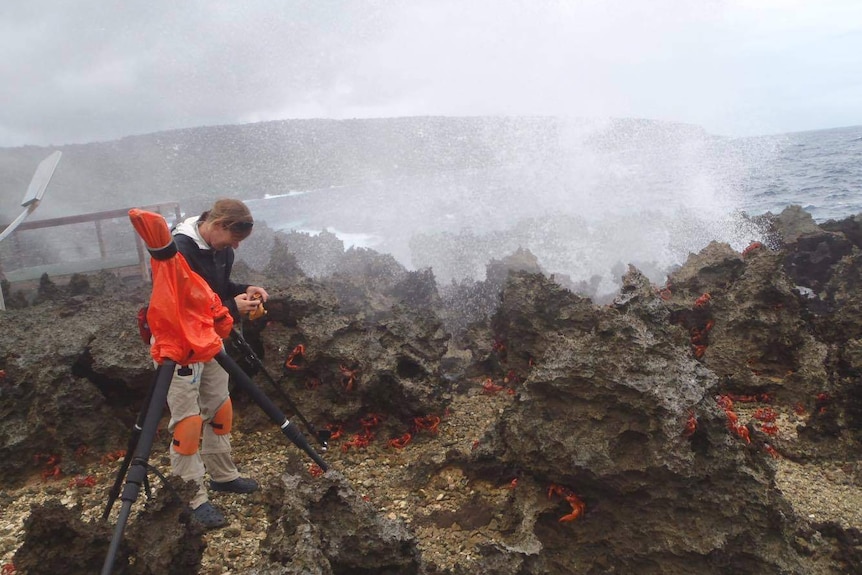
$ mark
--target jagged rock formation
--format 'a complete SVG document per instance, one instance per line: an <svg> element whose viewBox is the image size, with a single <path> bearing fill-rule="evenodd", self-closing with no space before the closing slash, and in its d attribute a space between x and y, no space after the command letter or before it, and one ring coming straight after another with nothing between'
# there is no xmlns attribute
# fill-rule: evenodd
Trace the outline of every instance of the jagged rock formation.
<svg viewBox="0 0 862 575"><path fill-rule="evenodd" d="M490 432L472 447L426 443L426 457L406 460L399 482L422 485L442 470L455 470L473 484L518 479L518 488L505 492L505 509L495 507L500 493L476 487L451 514L436 511L410 526L382 514L363 500L347 474L331 473L314 480L295 467L265 491L269 522L259 573L610 573L842 573L862 570L861 526L812 521L801 515L777 486L776 454L796 462L859 461L862 417L862 240L859 217L818 226L803 212L793 209L767 219L774 242L737 253L725 244L712 243L671 274L666 285L655 285L631 266L613 303L598 305L541 273L540 263L524 251L489 265L487 279L462 288L489 311L456 323L449 295L441 297L430 270L406 271L391 258L365 250L345 251L331 275L309 278L283 237L275 242L266 272L249 267L244 273L268 286L271 296L266 319L246 325L245 334L264 358L265 367L295 396L307 417L356 429L367 413L382 415L378 435L393 437L417 416L441 412L485 378L489 394L512 388L511 401L496 415ZM147 296L100 277L69 287L45 286L39 302L0 314L0 456L5 462L4 485L15 486L39 471L73 474L89 456L122 446L152 377L152 365L136 332L134 316ZM493 532L491 540L474 545L478 560L447 568L438 567L424 554L431 544L416 535L425 522L444 529ZM104 526L81 527L73 512L53 507L36 511L21 561L30 561L42 513L76 534L68 545L105 546ZM750 402L765 412L795 413L797 437L792 441L742 408ZM196 540L194 531L147 530L154 516L136 516L131 527L164 538ZM244 423L263 428L271 423L250 413ZM48 533L45 549L62 544ZM161 520L180 522L173 510ZM196 551L182 560L192 566ZM46 453L56 457L46 469Z"/></svg>

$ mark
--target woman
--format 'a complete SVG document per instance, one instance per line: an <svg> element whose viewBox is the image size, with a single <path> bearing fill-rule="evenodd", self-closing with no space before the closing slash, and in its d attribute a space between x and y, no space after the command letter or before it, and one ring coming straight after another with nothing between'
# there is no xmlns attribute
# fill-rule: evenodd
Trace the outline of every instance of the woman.
<svg viewBox="0 0 862 575"><path fill-rule="evenodd" d="M231 457L230 431L232 420L232 405L228 389L229 376L214 359L208 362L176 367L170 386L167 399L171 417L169 428L174 434L170 450L172 472L186 480L196 480L201 487L190 503L194 518L208 529L222 527L228 523L223 513L209 502L204 480L205 472L210 474L210 490L249 494L259 488L254 479L241 477ZM253 218L246 205L239 200L221 199L201 215L187 219L178 224L173 233L178 250L185 258L193 271L202 276L230 311L237 326L242 316L252 312L269 297L262 287L233 283L230 278L235 248L252 233Z"/></svg>

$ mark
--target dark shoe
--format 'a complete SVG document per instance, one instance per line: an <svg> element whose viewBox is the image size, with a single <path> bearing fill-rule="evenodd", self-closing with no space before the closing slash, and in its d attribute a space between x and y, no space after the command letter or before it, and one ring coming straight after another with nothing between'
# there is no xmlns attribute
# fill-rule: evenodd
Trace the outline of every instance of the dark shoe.
<svg viewBox="0 0 862 575"><path fill-rule="evenodd" d="M192 510L192 515L193 519L202 525L205 529L216 529L225 526L228 522L224 515L208 501L202 504L198 507Z"/></svg>
<svg viewBox="0 0 862 575"><path fill-rule="evenodd" d="M220 482L210 481L210 487L213 491L228 492L243 494L251 493L259 489L259 483L253 479L240 477L231 481L225 482Z"/></svg>

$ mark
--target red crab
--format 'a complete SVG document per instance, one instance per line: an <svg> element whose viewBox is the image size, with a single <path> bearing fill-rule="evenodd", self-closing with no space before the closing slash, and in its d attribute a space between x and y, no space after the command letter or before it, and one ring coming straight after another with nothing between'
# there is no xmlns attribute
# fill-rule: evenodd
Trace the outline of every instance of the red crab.
<svg viewBox="0 0 862 575"><path fill-rule="evenodd" d="M696 432L697 426L697 420L694 415L693 411L689 410L689 416L685 425L683 433L683 437L690 437Z"/></svg>
<svg viewBox="0 0 862 575"><path fill-rule="evenodd" d="M348 392L352 390L356 382L358 369L352 370L347 367L342 363L339 368L342 377L341 379L341 383L345 388Z"/></svg>
<svg viewBox="0 0 862 575"><path fill-rule="evenodd" d="M397 449L401 449L411 442L412 436L409 432L403 435L399 438L391 439L388 443L390 446Z"/></svg>
<svg viewBox="0 0 862 575"><path fill-rule="evenodd" d="M719 406L726 411L733 408L733 402L732 398L728 395L720 395L715 398Z"/></svg>
<svg viewBox="0 0 862 575"><path fill-rule="evenodd" d="M69 487L85 488L93 487L97 482L96 478L91 475L85 477L83 476L76 476L68 482Z"/></svg>
<svg viewBox="0 0 862 575"><path fill-rule="evenodd" d="M62 476L62 472L59 465L56 465L52 467L45 469L41 474L42 480L54 479L58 479Z"/></svg>
<svg viewBox="0 0 862 575"><path fill-rule="evenodd" d="M110 452L101 458L101 463L103 464L111 462L116 461L126 456L126 450L115 450L117 451Z"/></svg>
<svg viewBox="0 0 862 575"><path fill-rule="evenodd" d="M764 422L773 422L777 419L777 415L771 408L767 407L768 408L759 408L754 412L753 417L758 420Z"/></svg>
<svg viewBox="0 0 862 575"><path fill-rule="evenodd" d="M483 384L483 393L490 395L493 395L500 391L504 390L506 387L494 384L492 378L487 378Z"/></svg>
<svg viewBox="0 0 862 575"><path fill-rule="evenodd" d="M671 289L668 287L667 287L660 289L658 292L659 296L662 300L667 301L671 299L672 295Z"/></svg>
<svg viewBox="0 0 862 575"><path fill-rule="evenodd" d="M309 473L311 476L316 478L321 476L325 473L321 467L315 463L311 463L308 468Z"/></svg>
<svg viewBox="0 0 862 575"><path fill-rule="evenodd" d="M60 455L46 454L39 453L39 454L34 455L34 463L38 465L38 464L43 462L46 467L52 467L58 465L62 459Z"/></svg>
<svg viewBox="0 0 862 575"><path fill-rule="evenodd" d="M360 423L365 430L370 434L370 430L377 426L382 422L384 418L381 414L372 413L361 419L360 418Z"/></svg>
<svg viewBox="0 0 862 575"><path fill-rule="evenodd" d="M695 300L694 307L697 308L702 308L706 307L709 303L711 299L711 295L708 293L704 293L699 297Z"/></svg>
<svg viewBox="0 0 862 575"><path fill-rule="evenodd" d="M335 440L341 437L343 433L343 427L338 424L326 424L325 426L331 433L330 440Z"/></svg>
<svg viewBox="0 0 862 575"><path fill-rule="evenodd" d="M366 433L361 434L355 434L351 440L344 442L341 446L342 452L348 452L349 447L362 448L366 448L369 444L373 436Z"/></svg>
<svg viewBox="0 0 862 575"><path fill-rule="evenodd" d="M742 252L742 256L745 257L751 253L759 249L764 247L762 243L757 241L752 241Z"/></svg>
<svg viewBox="0 0 862 575"><path fill-rule="evenodd" d="M431 415L424 417L417 417L413 420L417 431L424 429L434 434L438 433L438 427L441 421L439 416Z"/></svg>
<svg viewBox="0 0 862 575"><path fill-rule="evenodd" d="M738 422L738 418L737 414L733 411L728 408L725 412L728 419L728 426L732 429L737 427Z"/></svg>
<svg viewBox="0 0 862 575"><path fill-rule="evenodd" d="M568 488L555 484L550 484L548 491L548 498L552 497L554 494L559 495L565 499L570 505L572 509L571 513L565 515L559 518L558 522L567 522L574 521L584 513L585 509L585 503Z"/></svg>
<svg viewBox="0 0 862 575"><path fill-rule="evenodd" d="M305 353L304 345L300 344L294 348L288 356L284 364L284 368L291 370L299 370L303 367L296 363L297 360L304 357Z"/></svg>

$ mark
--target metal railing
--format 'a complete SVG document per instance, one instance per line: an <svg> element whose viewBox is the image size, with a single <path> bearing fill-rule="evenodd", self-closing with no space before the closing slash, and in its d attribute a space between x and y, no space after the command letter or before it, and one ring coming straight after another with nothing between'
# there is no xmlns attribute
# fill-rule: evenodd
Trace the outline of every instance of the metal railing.
<svg viewBox="0 0 862 575"><path fill-rule="evenodd" d="M8 241L0 245L0 258L3 276L11 283L36 280L46 273L51 277L60 277L103 270L115 270L137 266L143 280L149 281L149 259L145 246L128 221L128 208L25 222L18 226ZM179 204L175 201L140 207L161 214L170 221L177 222L181 216Z"/></svg>

